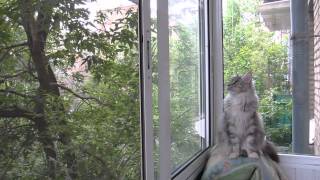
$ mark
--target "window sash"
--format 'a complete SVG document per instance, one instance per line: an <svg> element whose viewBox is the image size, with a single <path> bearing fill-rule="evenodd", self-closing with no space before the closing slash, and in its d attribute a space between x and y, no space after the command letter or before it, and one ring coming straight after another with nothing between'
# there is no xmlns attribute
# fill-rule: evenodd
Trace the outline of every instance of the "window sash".
<svg viewBox="0 0 320 180"><path fill-rule="evenodd" d="M217 118L222 111L223 91L223 74L222 51L222 4L221 0L216 1L204 0L199 0L200 4L200 26L201 72L201 103L200 112L206 116L206 141L203 145L213 145L215 136L213 134L216 122L212 120ZM157 0L157 7L158 8L157 15L158 56L159 86L159 102L160 124L160 180L191 178L197 176L194 174L199 174L205 165L205 160L209 153L208 148L196 154L187 162L181 167L171 174L170 153L171 155L170 122L170 104L169 57L169 51L168 0ZM154 170L153 147L154 138L152 120L152 76L150 44L151 40L150 5L150 0L142 0L139 2L140 18L140 30L141 84L141 119L143 150L142 168L143 174L142 179L149 180L155 179Z"/></svg>
<svg viewBox="0 0 320 180"><path fill-rule="evenodd" d="M204 7L204 18L207 24L207 27L203 27L209 32L202 35L206 40L204 44L204 47L209 50L206 55L207 62L206 66L207 84L208 91L206 93L206 98L208 99L206 109L207 117L207 121L208 131L207 140L210 146L212 146L218 141L216 140L217 136L218 120L221 115L223 111L223 57L222 34L222 0L210 1L212 0L204 0L204 3L206 3L206 7ZM206 160L210 154L210 149L206 149L201 153L197 156L193 158L180 169L172 176L172 179L177 180L193 179L197 179L199 175L202 171L206 164Z"/></svg>

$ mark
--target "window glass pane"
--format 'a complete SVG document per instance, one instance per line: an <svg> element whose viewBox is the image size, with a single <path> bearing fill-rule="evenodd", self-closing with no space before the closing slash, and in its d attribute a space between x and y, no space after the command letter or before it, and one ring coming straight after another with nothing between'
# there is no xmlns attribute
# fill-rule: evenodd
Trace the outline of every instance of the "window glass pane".
<svg viewBox="0 0 320 180"><path fill-rule="evenodd" d="M173 0L169 2L169 43L170 77L170 91L171 125L171 163L173 171L203 149L206 147L205 142L206 137L205 124L206 115L205 114L205 82L205 74L204 65L205 61L201 54L203 51L201 37L205 33L201 32L200 9L199 11L200 1L196 0Z"/></svg>
<svg viewBox="0 0 320 180"><path fill-rule="evenodd" d="M170 87L171 143L171 167L172 171L176 170L202 150L208 147L208 140L207 117L206 113L207 103L206 92L207 94L206 55L204 39L205 32L204 15L199 16L203 12L199 9L201 4L198 0L169 0L169 39ZM154 154L156 179L159 177L159 120L158 97L160 87L158 85L158 70L157 47L157 0L151 0L151 42L152 52L153 104L153 122L155 143Z"/></svg>
<svg viewBox="0 0 320 180"><path fill-rule="evenodd" d="M0 179L70 179L108 179L113 180L124 179L133 180L140 179L140 108L139 74L138 1L121 0L73 1L8 1L0 0Z"/></svg>
<svg viewBox="0 0 320 180"><path fill-rule="evenodd" d="M262 0L247 0L243 1L237 0L223 0L223 15L224 73L225 85L230 78L238 74L243 74L249 71L253 71L255 85L257 94L260 100L258 110L261 114L263 119L267 138L274 142L278 147L279 151L284 152L291 152L292 140L292 76L290 72L291 64L289 56L290 14L289 1L277 2L268 6L264 9ZM284 8L276 9L281 2Z"/></svg>

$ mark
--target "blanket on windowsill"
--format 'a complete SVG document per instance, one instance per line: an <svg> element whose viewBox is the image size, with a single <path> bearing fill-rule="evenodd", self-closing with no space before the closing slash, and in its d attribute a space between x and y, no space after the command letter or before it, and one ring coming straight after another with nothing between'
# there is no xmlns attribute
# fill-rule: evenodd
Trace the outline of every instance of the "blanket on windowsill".
<svg viewBox="0 0 320 180"><path fill-rule="evenodd" d="M278 164L270 159L270 157L262 156L258 159L249 158L245 157L241 157L233 159L227 159L229 158L222 159L217 156L216 161L214 157L210 157L210 162L207 166L202 176L201 180L287 180L287 178L282 170Z"/></svg>

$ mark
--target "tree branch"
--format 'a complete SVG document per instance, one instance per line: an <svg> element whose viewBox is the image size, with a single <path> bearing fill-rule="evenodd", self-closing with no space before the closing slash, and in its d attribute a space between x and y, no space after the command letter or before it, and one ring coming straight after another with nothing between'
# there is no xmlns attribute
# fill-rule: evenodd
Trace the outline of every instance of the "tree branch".
<svg viewBox="0 0 320 180"><path fill-rule="evenodd" d="M122 167L124 170L127 166L128 162L137 157L137 152L139 151L138 149L134 151L134 153L133 151L129 157L123 156L123 157L120 161L117 167L118 170L119 168L119 171Z"/></svg>
<svg viewBox="0 0 320 180"><path fill-rule="evenodd" d="M17 55L18 59L18 61L22 64L24 68L26 68L28 73L36 80L38 80L38 77L32 73L34 72L32 71L36 71L35 70L33 67L32 69L31 56L29 57L28 64L25 64L24 59L19 55Z"/></svg>
<svg viewBox="0 0 320 180"><path fill-rule="evenodd" d="M12 106L10 107L0 107L0 117L5 118L26 118L33 121L36 116L35 114L31 112L21 108L17 106Z"/></svg>
<svg viewBox="0 0 320 180"><path fill-rule="evenodd" d="M9 51L11 50L6 50L2 55L0 58L0 64L4 59L5 61L5 58L9 55Z"/></svg>
<svg viewBox="0 0 320 180"><path fill-rule="evenodd" d="M0 75L0 81L3 80L15 78L27 72L28 71L21 71L17 73L12 75Z"/></svg>
<svg viewBox="0 0 320 180"><path fill-rule="evenodd" d="M88 155L92 157L97 160L97 161L101 163L101 164L105 170L103 173L109 177L106 179L117 179L113 176L116 176L111 172L113 172L109 167L109 165L105 162L106 161L94 153L92 153L85 149L84 149L81 151Z"/></svg>
<svg viewBox="0 0 320 180"><path fill-rule="evenodd" d="M4 52L1 52L1 48L0 51L2 55L0 57L0 63L6 59L10 54L11 51L11 54L17 55L24 50L23 46L22 48L14 49L15 50L11 49L4 49Z"/></svg>
<svg viewBox="0 0 320 180"><path fill-rule="evenodd" d="M80 94L75 92L71 89L65 86L60 84L55 84L62 89L67 91L72 94L76 97L83 100L93 100L97 102L97 103L105 106L109 106L109 104L108 104L104 102L103 102L97 98L96 97L86 96L80 95Z"/></svg>
<svg viewBox="0 0 320 180"><path fill-rule="evenodd" d="M1 46L0 50L9 50L17 47L26 46L28 45L27 41L26 41L19 43L8 46L2 47Z"/></svg>
<svg viewBox="0 0 320 180"><path fill-rule="evenodd" d="M27 95L27 94L20 93L11 89L0 89L0 93L7 94L13 94L21 97L35 99L35 97Z"/></svg>

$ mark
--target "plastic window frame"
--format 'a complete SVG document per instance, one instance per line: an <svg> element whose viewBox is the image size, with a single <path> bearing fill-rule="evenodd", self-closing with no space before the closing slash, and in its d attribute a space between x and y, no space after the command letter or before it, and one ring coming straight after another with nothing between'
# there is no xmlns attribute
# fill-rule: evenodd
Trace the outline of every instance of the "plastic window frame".
<svg viewBox="0 0 320 180"><path fill-rule="evenodd" d="M213 1L209 0L199 0L200 4L207 4L203 6L200 12L205 21L199 24L206 24L201 28L205 35L202 38L202 47L207 48L206 53L202 55L207 61L205 69L206 83L206 91L204 95L209 100L202 106L206 109L207 125L207 136L210 139L205 142L212 146L216 140L215 134L217 125L217 120L222 112L223 94L223 69L222 34L222 0ZM151 40L150 27L150 0L140 0L139 3L140 61L140 68L141 108L141 127L142 149L142 161L141 166L142 174L141 179L146 180L155 180L154 171L153 148L152 104L152 74L150 44ZM206 160L210 152L209 148L203 150L194 156L182 166L171 174L170 165L170 128L166 130L170 125L170 116L162 116L160 119L160 144L163 146L160 150L160 180L165 180L172 179L177 180L196 179L202 171L205 166ZM168 16L168 0L158 0L157 4L158 10L158 25L163 28L159 33L158 29L158 37L167 37L158 42L160 56L158 56L160 64L159 65L160 80L164 87L160 93L160 97L163 97L164 101L159 103L160 109L160 115L169 111L169 98L168 96L170 92L168 80L169 76L169 59L168 61L169 54L168 49L169 45Z"/></svg>

